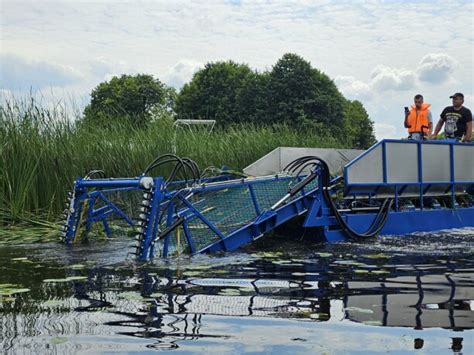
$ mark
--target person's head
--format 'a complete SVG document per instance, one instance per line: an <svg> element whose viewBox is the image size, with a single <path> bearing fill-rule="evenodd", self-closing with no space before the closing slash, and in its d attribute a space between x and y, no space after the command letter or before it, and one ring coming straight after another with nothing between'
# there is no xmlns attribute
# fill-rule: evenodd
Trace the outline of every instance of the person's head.
<svg viewBox="0 0 474 355"><path fill-rule="evenodd" d="M458 92L449 97L452 99L453 106L454 108L458 108L462 107L462 106L464 102L464 96L463 94Z"/></svg>
<svg viewBox="0 0 474 355"><path fill-rule="evenodd" d="M419 111L422 107L423 103L424 102L423 97L421 94L417 94L416 96L415 94L414 100L415 106Z"/></svg>

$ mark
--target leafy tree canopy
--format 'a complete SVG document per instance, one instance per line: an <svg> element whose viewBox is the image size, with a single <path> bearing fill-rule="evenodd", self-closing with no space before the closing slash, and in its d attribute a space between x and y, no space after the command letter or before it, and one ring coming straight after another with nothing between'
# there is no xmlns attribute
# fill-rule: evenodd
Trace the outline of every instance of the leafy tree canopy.
<svg viewBox="0 0 474 355"><path fill-rule="evenodd" d="M296 123L300 120L310 120L327 125L332 130L336 130L342 128L344 98L337 88L333 81L326 75L318 70L311 67L311 64L296 54L285 54L275 65L270 73L269 88L269 92L271 115L278 122L283 121Z"/></svg>
<svg viewBox="0 0 474 355"><path fill-rule="evenodd" d="M272 70L261 73L253 71L246 65L230 61L226 62L208 63L205 68L197 72L191 81L183 87L176 100L176 112L179 118L192 118L215 119L222 124L238 122L252 122L269 124L278 123L287 123L299 128L306 127L311 124L316 128L324 127L327 131L339 136L344 136L343 127L345 99L330 78L316 69L312 68L311 64L296 54L285 54L275 65Z"/></svg>
<svg viewBox="0 0 474 355"><path fill-rule="evenodd" d="M361 149L366 149L376 143L374 132L373 121L371 121L366 111L361 102L357 101L358 100L352 101L347 100L345 104L344 109L344 117L345 137L350 146Z"/></svg>
<svg viewBox="0 0 474 355"><path fill-rule="evenodd" d="M185 84L177 98L175 108L177 115L181 118L204 119L216 119L218 123L227 123L240 122L246 120L250 120L246 113L249 113L248 108L243 108L247 100L255 100L255 92L248 92L247 87L252 87L256 85L259 80L258 75L254 72L245 64L238 64L232 61L223 62L208 63L205 68L195 73L190 83Z"/></svg>
<svg viewBox="0 0 474 355"><path fill-rule="evenodd" d="M166 109L167 99L174 95L173 89L168 88L157 79L150 75L142 74L136 75L123 75L120 77L114 77L109 81L101 83L92 91L90 104L84 109L84 121L89 123L105 125L109 125L119 118L124 118L131 121L134 125L141 126L148 122L151 117L151 110L155 108L161 108Z"/></svg>
<svg viewBox="0 0 474 355"><path fill-rule="evenodd" d="M269 70L262 72L252 71L248 65L227 61L209 63L195 74L190 82L185 85L178 94L175 89L168 87L150 75L123 75L99 84L92 92L91 103L84 109L84 123L93 123L107 126L125 120L141 127L154 117L172 117L175 112L180 119L216 119L219 125L226 125L243 122L253 122L259 124L286 124L300 130L312 130L319 134L336 138L347 146L359 148L366 148L375 143L373 124L361 102L346 100L333 82L327 75L312 67L310 63L296 54L287 53Z"/></svg>

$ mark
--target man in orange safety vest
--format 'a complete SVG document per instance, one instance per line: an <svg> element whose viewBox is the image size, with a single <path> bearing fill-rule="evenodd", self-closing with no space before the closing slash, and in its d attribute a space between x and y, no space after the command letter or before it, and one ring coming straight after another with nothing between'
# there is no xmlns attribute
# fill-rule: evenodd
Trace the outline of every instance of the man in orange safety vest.
<svg viewBox="0 0 474 355"><path fill-rule="evenodd" d="M417 94L414 98L414 105L409 109L405 106L405 118L404 125L408 130L409 135L408 138L415 140L421 140L428 139L431 135L433 126L432 121L432 117L430 109L431 104L424 103L423 95Z"/></svg>

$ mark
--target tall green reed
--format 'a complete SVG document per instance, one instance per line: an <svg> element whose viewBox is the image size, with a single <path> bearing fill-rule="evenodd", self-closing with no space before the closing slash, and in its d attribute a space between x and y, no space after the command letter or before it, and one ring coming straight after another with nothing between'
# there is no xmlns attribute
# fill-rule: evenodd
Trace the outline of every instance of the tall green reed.
<svg viewBox="0 0 474 355"><path fill-rule="evenodd" d="M141 174L150 161L161 154L170 153L175 147L177 155L190 157L202 167L226 165L235 169L241 169L278 146L319 147L342 147L335 139L315 129L300 131L287 125L264 126L248 124L216 129L210 132L206 129L188 128L175 128L172 120L166 114L155 118L146 128L138 128L117 117L117 123L108 129L77 124L79 116L61 106L45 107L32 100L9 99L1 103L0 112L0 224L9 224L30 219L32 213L48 221L55 220L64 207L64 198L76 178L84 175L92 169L103 169L108 177L136 176ZM152 171L154 175L167 175L170 171L170 166Z"/></svg>

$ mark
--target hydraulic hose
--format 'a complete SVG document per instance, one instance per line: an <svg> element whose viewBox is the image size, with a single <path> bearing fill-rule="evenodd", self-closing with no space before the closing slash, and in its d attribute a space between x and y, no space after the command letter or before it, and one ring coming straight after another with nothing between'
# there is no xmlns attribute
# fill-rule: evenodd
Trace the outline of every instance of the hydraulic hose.
<svg viewBox="0 0 474 355"><path fill-rule="evenodd" d="M321 174L323 189L323 196L328 204L338 223L341 228L350 239L357 240L372 238L378 235L387 221L390 210L393 203L393 199L386 199L382 204L376 216L366 232L362 233L357 232L352 229L341 215L338 210L329 192L329 183L330 179L329 168L326 162L320 158L314 157L315 159L319 161L321 168Z"/></svg>
<svg viewBox="0 0 474 355"><path fill-rule="evenodd" d="M189 158L181 158L173 154L164 154L154 159L147 167L141 175L145 175L155 168L168 163L175 163L175 164L170 174L166 180L166 184L174 180L180 171L183 173L185 181L188 181L188 172L195 183L200 177L200 173L198 165L194 161Z"/></svg>

